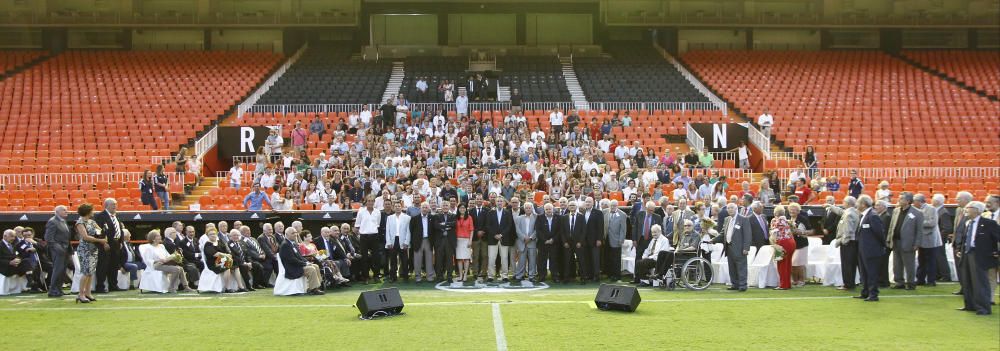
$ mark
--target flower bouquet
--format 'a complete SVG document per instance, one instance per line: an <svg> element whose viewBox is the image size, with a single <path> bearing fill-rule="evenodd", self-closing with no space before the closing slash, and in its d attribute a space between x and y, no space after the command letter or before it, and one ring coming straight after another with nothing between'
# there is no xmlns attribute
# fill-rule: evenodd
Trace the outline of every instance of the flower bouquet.
<svg viewBox="0 0 1000 351"><path fill-rule="evenodd" d="M172 265L178 265L178 266L183 264L183 256L181 253L177 252L166 257L167 261L163 264Z"/></svg>
<svg viewBox="0 0 1000 351"><path fill-rule="evenodd" d="M319 250L316 256L316 259L320 261L326 260L329 257L327 251L325 250Z"/></svg>
<svg viewBox="0 0 1000 351"><path fill-rule="evenodd" d="M232 268L233 264L233 260L232 256L227 254L224 254L215 258L215 265L220 268L228 269Z"/></svg>
<svg viewBox="0 0 1000 351"><path fill-rule="evenodd" d="M774 250L773 261L777 262L783 260L786 254L785 249L779 245L771 245Z"/></svg>

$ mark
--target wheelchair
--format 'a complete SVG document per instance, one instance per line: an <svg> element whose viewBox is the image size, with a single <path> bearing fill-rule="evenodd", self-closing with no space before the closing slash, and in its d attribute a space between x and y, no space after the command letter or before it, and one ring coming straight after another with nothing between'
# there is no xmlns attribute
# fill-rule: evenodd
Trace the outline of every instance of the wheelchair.
<svg viewBox="0 0 1000 351"><path fill-rule="evenodd" d="M662 265L666 267L661 274L653 274L649 277L651 284L665 290L675 290L679 285L683 285L686 289L698 291L707 289L712 283L715 276L714 268L710 260L704 257L704 249L702 251L700 238L692 242L686 238L680 247L664 258L669 261ZM668 252L661 252L662 255Z"/></svg>

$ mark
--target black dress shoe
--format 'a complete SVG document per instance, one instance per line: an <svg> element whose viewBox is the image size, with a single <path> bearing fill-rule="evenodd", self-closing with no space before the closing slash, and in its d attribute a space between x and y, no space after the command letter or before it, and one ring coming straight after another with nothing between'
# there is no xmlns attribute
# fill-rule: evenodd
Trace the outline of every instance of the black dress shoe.
<svg viewBox="0 0 1000 351"><path fill-rule="evenodd" d="M970 311L968 312L976 311L975 309L962 307L963 308L958 308L955 310L960 311Z"/></svg>
<svg viewBox="0 0 1000 351"><path fill-rule="evenodd" d="M922 281L919 281L915 283L915 285L920 286L926 285L926 283Z"/></svg>
<svg viewBox="0 0 1000 351"><path fill-rule="evenodd" d="M989 315L992 313L988 311L979 311L975 313L978 315Z"/></svg>
<svg viewBox="0 0 1000 351"><path fill-rule="evenodd" d="M852 296L852 298L859 299L866 299L869 297L866 295L861 295L859 296Z"/></svg>
<svg viewBox="0 0 1000 351"><path fill-rule="evenodd" d="M637 286L640 287L650 287L651 285L647 283L641 283Z"/></svg>
<svg viewBox="0 0 1000 351"><path fill-rule="evenodd" d="M866 299L863 301L870 302L875 302L879 301L879 298L877 297L870 297Z"/></svg>
<svg viewBox="0 0 1000 351"><path fill-rule="evenodd" d="M733 290L737 290L740 288L733 286L729 287L725 290L735 291Z"/></svg>
<svg viewBox="0 0 1000 351"><path fill-rule="evenodd" d="M926 286L931 287L935 287L938 285L934 282L930 282L932 283L927 283Z"/></svg>
<svg viewBox="0 0 1000 351"><path fill-rule="evenodd" d="M114 292L128 291L125 289L121 289L117 287L115 287L110 289L109 290L109 291Z"/></svg>
<svg viewBox="0 0 1000 351"><path fill-rule="evenodd" d="M747 290L747 288L741 288L737 290L740 292L746 292Z"/></svg>
<svg viewBox="0 0 1000 351"><path fill-rule="evenodd" d="M950 294L955 295L963 295L963 291L960 290L960 291L953 292Z"/></svg>
<svg viewBox="0 0 1000 351"><path fill-rule="evenodd" d="M907 285L905 288L905 290L914 290L917 288L913 285Z"/></svg>
<svg viewBox="0 0 1000 351"><path fill-rule="evenodd" d="M51 298L59 298L65 295L66 294L60 293L56 294L48 294L47 296Z"/></svg>
<svg viewBox="0 0 1000 351"><path fill-rule="evenodd" d="M902 284L898 284L893 286L892 285L891 289L905 289L906 287L906 286Z"/></svg>
<svg viewBox="0 0 1000 351"><path fill-rule="evenodd" d="M102 294L108 293L108 291L104 289L96 289L92 292Z"/></svg>

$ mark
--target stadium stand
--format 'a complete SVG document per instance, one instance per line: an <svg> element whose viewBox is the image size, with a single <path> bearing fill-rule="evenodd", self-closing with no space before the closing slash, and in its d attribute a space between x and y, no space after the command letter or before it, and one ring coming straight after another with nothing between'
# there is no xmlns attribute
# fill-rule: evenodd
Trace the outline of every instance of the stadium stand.
<svg viewBox="0 0 1000 351"><path fill-rule="evenodd" d="M6 75L12 71L40 58L48 54L44 51L34 50L27 50L19 51L15 50L13 51L0 51L0 76Z"/></svg>
<svg viewBox="0 0 1000 351"><path fill-rule="evenodd" d="M197 133L220 118L251 91L281 60L281 56L265 52L159 52L69 51L0 82L0 122L5 125L0 155L5 161L0 167L0 175L134 173L153 168L154 157L168 157L182 145L195 138ZM139 194L134 183L102 181L94 183L25 184L5 184L0 194L0 207L16 210L51 209L52 205L83 202L98 203L97 199L113 195L121 201L123 210L137 208ZM170 192L179 192L181 184L174 181Z"/></svg>
<svg viewBox="0 0 1000 351"><path fill-rule="evenodd" d="M951 78L994 97L1000 96L1000 54L996 51L963 51L943 50L941 51L904 51L903 55Z"/></svg>
<svg viewBox="0 0 1000 351"><path fill-rule="evenodd" d="M698 91L651 46L638 43L619 42L604 46L604 51L611 57L584 57L574 58L574 67L588 101L641 102L708 102L707 98Z"/></svg>
<svg viewBox="0 0 1000 351"><path fill-rule="evenodd" d="M468 57L439 57L417 56L415 57L408 57L404 60L405 76L400 91L410 102L423 103L444 102L444 94L437 89L444 79L454 83L455 94L457 98L459 88L465 85L464 79L468 76ZM426 94L419 94L415 85L418 79L426 76L428 87Z"/></svg>
<svg viewBox="0 0 1000 351"><path fill-rule="evenodd" d="M317 42L312 44L293 66L280 78L258 102L258 104L329 104L352 103L375 103L379 101L388 81L392 63L355 60L352 56L354 49L348 44L337 42Z"/></svg>
<svg viewBox="0 0 1000 351"><path fill-rule="evenodd" d="M502 86L508 86L512 89L518 89L526 101L534 101L555 102L570 101L571 97L561 71L561 66L556 56L498 56L497 61L498 69L502 71L500 81Z"/></svg>

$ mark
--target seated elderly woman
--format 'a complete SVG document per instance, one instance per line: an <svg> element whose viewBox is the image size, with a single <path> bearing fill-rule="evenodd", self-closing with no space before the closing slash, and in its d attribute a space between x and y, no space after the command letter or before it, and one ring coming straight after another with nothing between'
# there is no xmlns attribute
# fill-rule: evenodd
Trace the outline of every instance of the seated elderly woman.
<svg viewBox="0 0 1000 351"><path fill-rule="evenodd" d="M670 244L668 238L662 236L662 227L659 225L654 225L649 229L652 234L652 238L650 243L642 254L636 266L636 274L640 275L639 279L646 278L645 273L655 266L655 276L659 276L665 273L668 268L672 265L674 257L673 249ZM693 231L693 223L689 220L684 220L684 229L685 233ZM641 287L651 286L646 282L642 282L638 285Z"/></svg>
<svg viewBox="0 0 1000 351"><path fill-rule="evenodd" d="M234 265L233 258L227 251L226 246L219 241L218 231L211 229L206 234L208 239L203 248L203 253L206 264L205 269L213 272L220 276L223 282L222 286L225 287L236 285L234 274L231 268ZM223 292L232 293L237 291L230 289Z"/></svg>
<svg viewBox="0 0 1000 351"><path fill-rule="evenodd" d="M183 283L183 292L193 292L195 291L186 286L187 279L184 271L178 264L177 257L167 251L163 243L163 239L160 231L155 229L147 233L147 240L152 250L145 252L152 255L153 269L163 272L168 277L168 292L175 293L179 284Z"/></svg>

